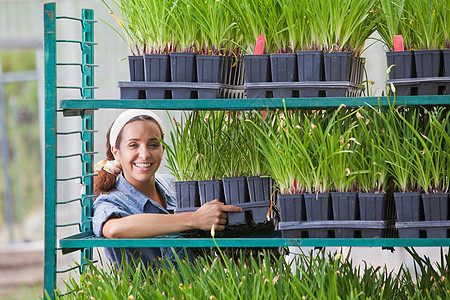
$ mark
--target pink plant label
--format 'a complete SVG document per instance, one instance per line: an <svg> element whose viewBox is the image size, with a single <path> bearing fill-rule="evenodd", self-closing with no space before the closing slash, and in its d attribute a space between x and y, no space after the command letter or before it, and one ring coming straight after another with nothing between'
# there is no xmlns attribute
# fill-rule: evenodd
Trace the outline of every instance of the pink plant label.
<svg viewBox="0 0 450 300"><path fill-rule="evenodd" d="M264 34L260 34L257 39L254 51L254 55L259 55L263 54L265 41L265 38Z"/></svg>
<svg viewBox="0 0 450 300"><path fill-rule="evenodd" d="M394 35L393 41L394 43L394 51L404 51L404 44L402 35Z"/></svg>

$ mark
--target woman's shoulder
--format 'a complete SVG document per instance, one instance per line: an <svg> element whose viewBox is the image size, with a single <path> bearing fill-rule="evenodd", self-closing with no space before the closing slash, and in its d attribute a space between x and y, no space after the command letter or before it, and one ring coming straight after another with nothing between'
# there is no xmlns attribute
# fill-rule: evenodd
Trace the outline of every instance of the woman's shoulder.
<svg viewBox="0 0 450 300"><path fill-rule="evenodd" d="M119 190L115 189L113 190L112 190L108 193L102 194L97 197L94 202L94 206L97 205L99 205L101 203L118 203L122 202L122 198L120 194L121 194Z"/></svg>

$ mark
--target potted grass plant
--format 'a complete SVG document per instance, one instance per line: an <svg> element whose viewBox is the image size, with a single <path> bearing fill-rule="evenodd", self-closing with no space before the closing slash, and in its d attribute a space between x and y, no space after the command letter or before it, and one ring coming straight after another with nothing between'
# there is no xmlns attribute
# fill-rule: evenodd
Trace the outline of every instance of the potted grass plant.
<svg viewBox="0 0 450 300"><path fill-rule="evenodd" d="M273 179L277 187L280 191L278 195L278 205L280 210L281 226L288 226L292 224L297 227L292 230L282 230L284 237L301 237L297 223L305 220L305 215L303 198L301 193L304 185L297 181L297 177L301 180L302 177L298 175L297 155L292 147L293 122L299 122L299 111L292 112L285 109L284 111L269 111L269 115L264 120L260 114L258 118L248 119L246 121L248 130L252 133L262 154L266 157L268 168ZM295 138L299 138L298 134Z"/></svg>
<svg viewBox="0 0 450 300"><path fill-rule="evenodd" d="M224 138L223 133L223 129L225 125L226 112L222 111L212 112L203 111L194 113L198 115L198 122L196 127L190 129L195 133L194 142L196 145L196 160L199 183L201 205L215 199L225 203L223 184L221 179L224 177L223 163L228 163L223 160L221 151Z"/></svg>
<svg viewBox="0 0 450 300"><path fill-rule="evenodd" d="M422 198L424 210L424 221L448 221L448 185L446 176L448 172L447 164L448 155L445 151L446 138L448 139L447 125L445 119L450 114L442 109L437 109L433 111L422 110L422 115L425 123L418 127L414 123L400 115L400 117L414 134L418 144L411 143L412 150L414 155L411 158L413 165L414 163L417 180L423 191ZM427 229L427 237L442 238L447 236L447 226L441 228L438 223L434 223L429 226L419 225L422 229Z"/></svg>
<svg viewBox="0 0 450 300"><path fill-rule="evenodd" d="M359 149L361 144L354 136L354 132L357 125L352 117L356 112L351 112L346 109L342 109L339 113L333 127L333 132L327 136L325 147L329 147L330 159L330 176L333 187L333 191L331 194L334 220L340 221L355 220L358 218L358 205L356 189L356 183L357 171L355 165L357 161L355 153Z"/></svg>
<svg viewBox="0 0 450 300"><path fill-rule="evenodd" d="M170 142L161 141L168 153L167 158L167 166L175 177L177 181L175 183L177 199L177 207L176 212L181 212L194 210L200 206L200 199L198 183L197 159L196 154L197 146L195 142L195 129L200 122L200 116L194 112L189 114L184 114L180 122L176 121L175 119L171 120L172 128L170 135Z"/></svg>
<svg viewBox="0 0 450 300"><path fill-rule="evenodd" d="M268 19L273 20L272 24L267 24L269 33L273 38L276 53L271 51L270 56L271 72L272 82L293 82L298 81L298 71L295 50L297 46L296 36L294 32L298 29L296 25L298 16L297 14L298 10L295 6L294 1L280 0L274 1L274 2ZM279 98L292 97L292 91L288 89L277 89L273 90L273 97Z"/></svg>
<svg viewBox="0 0 450 300"><path fill-rule="evenodd" d="M448 9L448 2L440 0L436 1L420 0L406 0L405 10L407 11L407 16L410 20L409 24L414 35L413 46L416 49L414 53L417 77L437 77L441 76L441 49L445 43L443 35L441 18L439 16L442 12Z"/></svg>
<svg viewBox="0 0 450 300"><path fill-rule="evenodd" d="M407 13L405 11L406 0L395 1L389 0L379 0L379 13L381 17L376 26L377 31L380 35L382 40L389 50L386 54L388 67L394 65L393 69L389 74L390 80L394 79L411 78L415 77L415 67L414 54L412 50L413 38L413 34L408 23ZM403 39L404 46L403 44L404 51L394 51L394 36L401 35Z"/></svg>
<svg viewBox="0 0 450 300"><path fill-rule="evenodd" d="M296 52L297 60L298 78L300 82L317 81L325 80L324 79L323 52L322 47L318 42L317 31L312 29L308 18L307 1L297 0L284 5L284 6L288 28L287 30L291 47L296 47L293 49L300 49ZM295 6L295 9L290 6Z"/></svg>
<svg viewBox="0 0 450 300"><path fill-rule="evenodd" d="M375 30L375 25L379 17L375 14L376 0L353 1L349 0L341 0L337 1L331 0L314 0L308 2L307 16L313 36L317 37L324 50L325 81L350 81L351 77L352 64L354 55L359 57L366 40Z"/></svg>
<svg viewBox="0 0 450 300"><path fill-rule="evenodd" d="M446 77L450 76L450 25L448 21L450 18L450 7L447 5L442 11L440 15L441 17L441 26L443 33L443 35L445 46L443 50L444 69L444 73Z"/></svg>
<svg viewBox="0 0 450 300"><path fill-rule="evenodd" d="M223 1L205 0L201 1L191 1L193 12L193 20L199 29L198 36L199 47L198 54L196 58L198 82L202 82L219 83L231 85L232 81L231 69L235 62L235 57L239 56L239 52L234 41L236 33L236 25L228 8ZM208 95L203 96L199 94L199 98L208 98Z"/></svg>
<svg viewBox="0 0 450 300"><path fill-rule="evenodd" d="M361 142L361 147L355 152L357 156L355 161L358 172L357 176L358 198L360 214L359 214L361 222L379 222L370 226L366 223L361 226L361 237L365 238L374 237L383 237L385 232L392 228L393 222L395 218L395 210L393 198L391 193L387 193L390 183L389 179L388 166L385 158L381 149L385 134L381 129L381 125L374 107L359 109L355 116L358 121L358 126L356 129L356 139Z"/></svg>
<svg viewBox="0 0 450 300"><path fill-rule="evenodd" d="M195 44L198 32L198 28L197 23L193 22L193 9L191 0L174 0L168 12L172 21L170 31L171 32L174 45L173 50L170 54L171 82L197 82L196 61L196 56L197 48ZM172 98L177 99L187 99L191 98L191 89L187 88L177 88L172 91Z"/></svg>
<svg viewBox="0 0 450 300"><path fill-rule="evenodd" d="M170 26L172 22L168 10L171 7L173 0L146 0L140 2L141 13L136 21L142 28L143 37L146 42L147 53L144 54L145 81L169 82L171 77L170 72L170 62L168 53L172 50L173 46L171 42ZM163 99L164 97L163 90L156 94L154 90L151 96L146 98ZM133 5L138 5L138 3L132 1Z"/></svg>
<svg viewBox="0 0 450 300"><path fill-rule="evenodd" d="M244 151L246 140L244 139L242 123L242 112L228 112L225 117L225 125L223 131L223 139L221 147L222 160L226 162L223 165L224 176L222 180L224 188L224 195L225 203L230 205L243 206L243 204L250 202L247 180L246 176L248 171L246 162L245 151ZM228 215L228 225L237 225L246 224L245 212L233 213Z"/></svg>
<svg viewBox="0 0 450 300"><path fill-rule="evenodd" d="M400 119L398 114L392 106L386 111L379 111L378 116L381 121L382 131L391 133L384 140L380 149L383 153L389 166L389 171L392 178L395 190L394 194L397 216L399 222L405 222L418 221L422 220L423 210L420 194L420 187L418 184L414 168L414 164L411 159L414 155L413 146L412 142L416 142L414 134L404 122ZM418 118L417 110L411 109L404 109L401 113L416 126Z"/></svg>
<svg viewBox="0 0 450 300"><path fill-rule="evenodd" d="M273 45L272 35L269 32L269 28L274 25L273 14L273 10L276 5L277 0L244 0L242 1L231 1L227 4L239 30L236 35L240 37L240 43L244 56L245 82L249 83L268 82L272 81L271 75L270 58L268 53L272 53ZM263 54L256 55L252 54L255 48L258 38L262 33L265 37L265 45ZM251 95L247 94L247 96L252 98L264 96L260 94ZM274 17L278 19L279 15Z"/></svg>
<svg viewBox="0 0 450 300"><path fill-rule="evenodd" d="M142 34L142 26L137 20L141 14L140 8L132 2L113 0L106 2L106 0L102 0L102 1L109 11L112 16L120 26L120 29L124 32L120 32L115 27L107 22L105 22L108 26L114 30L128 46L132 55L128 56L130 79L132 81L144 81L144 61L143 56L146 51L146 44ZM113 5L117 11L113 10L112 7Z"/></svg>
<svg viewBox="0 0 450 300"><path fill-rule="evenodd" d="M276 193L275 183L271 172L269 172L269 168L268 157L265 152L260 149L258 129L263 127L267 119L268 124L274 119L275 115L271 112L265 120L259 112L252 111L247 113L241 119L242 137L245 142L244 154L246 166L248 172L247 179L248 188L250 205L261 205L274 204L276 198L275 191ZM262 213L258 213L260 218ZM275 219L278 216L273 215ZM263 222L262 218L259 222Z"/></svg>

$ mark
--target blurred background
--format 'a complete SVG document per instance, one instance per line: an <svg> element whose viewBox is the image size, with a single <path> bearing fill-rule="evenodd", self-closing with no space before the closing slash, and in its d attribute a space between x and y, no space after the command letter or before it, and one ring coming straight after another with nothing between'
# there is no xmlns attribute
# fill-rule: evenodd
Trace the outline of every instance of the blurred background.
<svg viewBox="0 0 450 300"><path fill-rule="evenodd" d="M43 174L43 112L44 108L43 71L43 0L0 0L0 162L2 167L0 174L0 299L28 299L42 296L44 247ZM128 47L106 23L116 26L116 22L101 1L57 0L57 15L81 16L81 8L94 8L95 18L100 21L95 25L95 40L98 44L95 49L95 63L99 65L95 72L95 85L99 87L95 92L95 98L119 99L119 91L116 82L129 80L127 61ZM368 57L366 65L369 80L374 81L371 95L380 95L384 90L386 75L386 60L382 44L375 41L377 35L367 42L364 57ZM403 263L410 266L411 260L403 249L398 248L394 253L379 249L361 249L353 248L351 253L355 263L387 264L390 269L396 269ZM121 110L101 110L95 112L95 128L99 131L95 136L95 148L99 153L93 160L104 159L105 132ZM81 80L79 69L75 67L58 68L58 85L78 85ZM59 45L57 51L57 62L80 62L79 45ZM74 22L58 21L57 38L80 39L79 25ZM80 220L79 204L58 209L58 222L71 222ZM81 147L78 137L61 137L58 146L58 154L68 154ZM65 159L64 164L58 165L58 176L69 176L80 172L80 160ZM58 187L58 197L69 199L79 196L81 185L71 182ZM58 131L78 130L80 125L79 117L64 117L58 114ZM79 261L79 251L69 255L58 255L58 269L74 265L73 260ZM79 92L58 90L58 99L80 98ZM440 248L421 248L419 252L438 259ZM58 229L58 238L77 233L77 228ZM166 112L157 112L167 125L168 117ZM58 277L58 285L62 285L62 280L66 275ZM171 116L179 117L180 112L172 111ZM167 167L159 170L168 173Z"/></svg>

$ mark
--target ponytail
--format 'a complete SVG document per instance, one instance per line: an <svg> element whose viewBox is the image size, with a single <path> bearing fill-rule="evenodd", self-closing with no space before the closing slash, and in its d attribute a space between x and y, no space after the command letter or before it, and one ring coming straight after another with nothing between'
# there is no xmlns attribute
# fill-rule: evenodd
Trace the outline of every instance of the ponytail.
<svg viewBox="0 0 450 300"><path fill-rule="evenodd" d="M108 193L115 188L116 181L117 177L115 174L108 172L102 167L101 170L96 171L97 174L94 178L94 194L97 195ZM115 159L112 153L110 145L110 132L111 128L107 131L106 140L106 160L100 163L105 163L108 161L114 161Z"/></svg>

